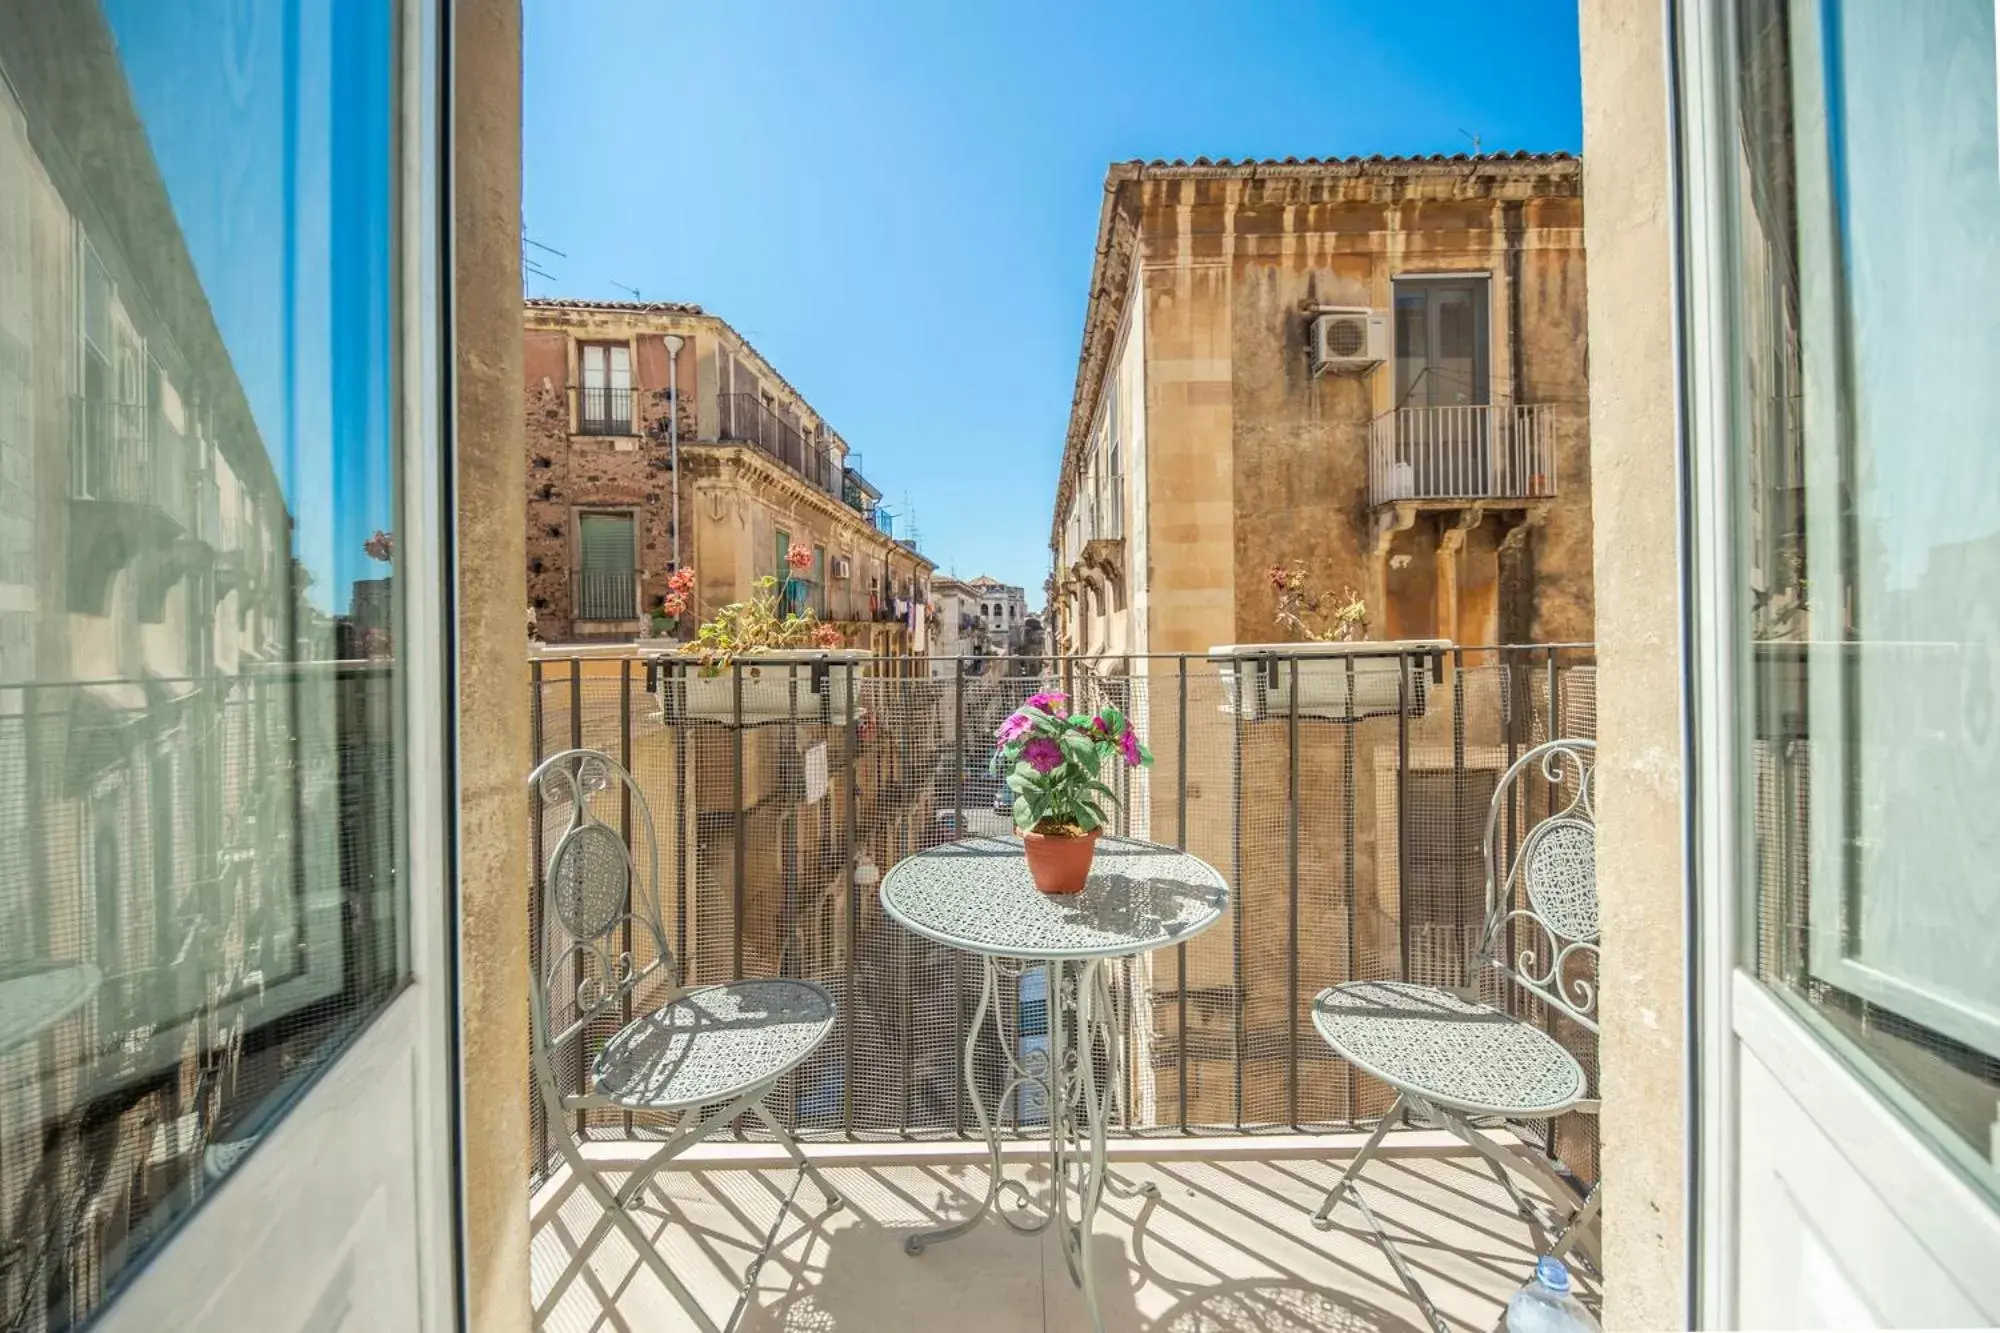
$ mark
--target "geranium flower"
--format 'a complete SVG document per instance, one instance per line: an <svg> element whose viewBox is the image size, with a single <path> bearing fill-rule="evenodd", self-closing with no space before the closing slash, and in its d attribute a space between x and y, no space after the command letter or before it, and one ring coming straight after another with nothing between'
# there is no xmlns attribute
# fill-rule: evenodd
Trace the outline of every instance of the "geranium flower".
<svg viewBox="0 0 2000 1333"><path fill-rule="evenodd" d="M801 543L792 543L787 551L786 562L792 569L803 572L813 565L813 557L810 548Z"/></svg>
<svg viewBox="0 0 2000 1333"><path fill-rule="evenodd" d="M669 615L677 617L686 611L688 604L688 598L683 592L676 590L668 593L664 596L662 609Z"/></svg>
<svg viewBox="0 0 2000 1333"><path fill-rule="evenodd" d="M839 630L831 624L820 624L813 629L812 640L816 646L830 649L844 647L844 640Z"/></svg>
<svg viewBox="0 0 2000 1333"><path fill-rule="evenodd" d="M675 592L685 594L693 592L695 584L695 572L689 567L683 567L674 571L668 578L668 587Z"/></svg>
<svg viewBox="0 0 2000 1333"><path fill-rule="evenodd" d="M1038 772L1045 774L1051 772L1063 763L1061 747L1055 739L1045 736L1038 736L1028 741L1021 751L1021 758Z"/></svg>
<svg viewBox="0 0 2000 1333"><path fill-rule="evenodd" d="M1003 745L1011 743L1031 731L1035 721L1025 713L1017 712L1006 718L996 731L996 739Z"/></svg>
<svg viewBox="0 0 2000 1333"><path fill-rule="evenodd" d="M1128 727L1118 736L1118 744L1128 766L1139 767L1143 761L1139 740L1135 730Z"/></svg>

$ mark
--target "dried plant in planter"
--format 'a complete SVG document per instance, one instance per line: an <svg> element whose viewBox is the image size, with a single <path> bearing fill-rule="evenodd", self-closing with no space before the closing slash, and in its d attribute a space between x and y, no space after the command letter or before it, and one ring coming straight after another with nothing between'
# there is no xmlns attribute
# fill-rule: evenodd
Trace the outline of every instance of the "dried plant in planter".
<svg viewBox="0 0 2000 1333"><path fill-rule="evenodd" d="M755 581L751 598L722 607L700 625L692 641L682 646L681 652L700 660L704 678L719 675L737 658L761 653L813 648L836 649L844 645L838 629L820 622L810 609L794 612L783 610L779 579L767 575ZM672 574L662 610L678 618L689 610L695 582L693 570L684 568ZM811 564L811 553L795 544L787 554L787 564L798 571Z"/></svg>
<svg viewBox="0 0 2000 1333"><path fill-rule="evenodd" d="M1365 598L1350 586L1344 586L1336 593L1316 587L1303 562L1295 561L1290 565L1273 565L1267 573L1277 597L1276 623L1309 642L1356 642L1366 640L1370 626Z"/></svg>

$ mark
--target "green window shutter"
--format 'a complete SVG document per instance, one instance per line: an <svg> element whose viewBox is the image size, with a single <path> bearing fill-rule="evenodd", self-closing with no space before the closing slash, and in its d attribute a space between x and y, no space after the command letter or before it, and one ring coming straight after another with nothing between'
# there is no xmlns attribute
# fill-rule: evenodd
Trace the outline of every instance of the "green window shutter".
<svg viewBox="0 0 2000 1333"><path fill-rule="evenodd" d="M581 547L583 568L590 572L632 572L636 567L636 555L632 520L629 515L599 515L582 515L580 522Z"/></svg>
<svg viewBox="0 0 2000 1333"><path fill-rule="evenodd" d="M580 616L585 619L626 620L637 616L636 575L636 551L634 527L631 515L587 514L579 517L579 543L581 558L578 602Z"/></svg>

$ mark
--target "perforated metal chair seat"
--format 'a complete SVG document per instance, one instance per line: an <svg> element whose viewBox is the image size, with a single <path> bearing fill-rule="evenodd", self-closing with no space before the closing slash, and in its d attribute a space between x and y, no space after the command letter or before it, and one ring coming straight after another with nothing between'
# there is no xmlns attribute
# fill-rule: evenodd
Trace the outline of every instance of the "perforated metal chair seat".
<svg viewBox="0 0 2000 1333"><path fill-rule="evenodd" d="M1586 1078L1578 1061L1548 1033L1504 1012L1435 987L1399 981L1352 982L1324 990L1314 999L1313 1025L1330 1047L1360 1070L1425 1101L1466 1113L1532 1120L1561 1113L1586 1098Z"/></svg>
<svg viewBox="0 0 2000 1333"><path fill-rule="evenodd" d="M634 1109L671 1110L727 1101L774 1081L804 1061L832 1030L836 1010L832 995L813 983L788 979L748 980L691 991L663 1008L627 1023L602 1049L593 1068L595 1091L613 1104Z"/></svg>

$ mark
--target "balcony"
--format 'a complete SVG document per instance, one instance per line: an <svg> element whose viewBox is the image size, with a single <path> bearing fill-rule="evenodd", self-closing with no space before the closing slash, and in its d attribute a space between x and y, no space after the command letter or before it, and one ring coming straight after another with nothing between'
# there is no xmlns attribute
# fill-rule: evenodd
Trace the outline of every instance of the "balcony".
<svg viewBox="0 0 2000 1333"><path fill-rule="evenodd" d="M633 417L633 390L627 387L586 386L580 390L578 422L579 434L601 436L632 436L635 432Z"/></svg>
<svg viewBox="0 0 2000 1333"><path fill-rule="evenodd" d="M572 572L572 591L575 621L619 625L636 624L639 618L639 575L633 571L584 571Z"/></svg>
<svg viewBox="0 0 2000 1333"><path fill-rule="evenodd" d="M1429 681L1421 706L1345 719L1236 709L1216 669L1184 658L1124 658L1113 673L1073 662L912 673L870 663L852 717L824 721L801 674L796 716L741 722L661 719L641 661L543 657L535 664L532 727L548 755L579 738L627 758L661 833L663 918L690 985L758 975L804 977L827 987L840 1004L836 1031L768 1103L851 1202L828 1214L805 1187L796 1212L781 1212L795 1175L780 1146L754 1133L701 1146L661 1179L684 1227L649 1209L661 1252L720 1324L748 1258L770 1244L740 1328L1089 1328L1053 1231L1026 1239L991 1216L968 1236L911 1258L906 1237L971 1214L989 1171L962 1061L980 973L973 960L904 931L876 899L881 875L903 857L962 835L1005 830L984 762L994 726L1031 692L1064 687L1085 709L1113 703L1140 722L1158 759L1153 769L1119 771L1117 832L1187 847L1218 868L1232 886L1231 916L1197 940L1117 965L1111 991L1128 1038L1113 1077L1112 1168L1159 1195L1109 1198L1092 1239L1106 1329L1407 1328L1422 1318L1353 1211L1319 1232L1308 1215L1391 1103L1389 1091L1318 1041L1308 1017L1317 990L1344 980L1388 977L1464 986L1469 948L1485 912L1480 839L1497 775L1538 739L1595 732L1595 663L1589 647L1452 649L1400 664ZM1414 1124L1396 1129L1371 1206L1410 1243L1431 1294L1454 1327L1490 1328L1545 1244L1477 1158L1448 1136ZM539 1105L531 1128L535 1293L542 1328L688 1327L664 1285L620 1243L599 1244L579 1274L557 1283L598 1222L596 1204L554 1161ZM1545 1184L1531 1204L1569 1207L1596 1170L1595 1121L1567 1114L1524 1143L1485 1129ZM998 1049L980 1053L970 1077L1000 1112L1010 1176L1024 1179L1046 1151L1042 1111L1031 1098L1000 1096L1006 1069ZM671 1126L611 1111L585 1111L591 1154L621 1162L649 1152ZM1045 1006L1023 986L1000 999L1015 1049L1033 1049ZM1594 1044L1560 1018L1549 1029L1594 1071ZM538 905L530 936L534 965L548 961ZM1488 1001L1544 1018L1525 997L1494 992Z"/></svg>
<svg viewBox="0 0 2000 1333"><path fill-rule="evenodd" d="M727 393L718 395L719 441L750 444L821 490L834 495L842 494L842 479L830 452L753 394Z"/></svg>
<svg viewBox="0 0 2000 1333"><path fill-rule="evenodd" d="M142 510L183 530L191 528L194 516L194 486L187 442L146 405L73 397L75 435L70 460L69 492L71 499Z"/></svg>
<svg viewBox="0 0 2000 1333"><path fill-rule="evenodd" d="M1400 407L1373 420L1369 444L1369 486L1371 507L1410 502L1524 502L1554 498L1557 492L1556 455L1547 406L1538 404L1486 404L1478 405Z"/></svg>

